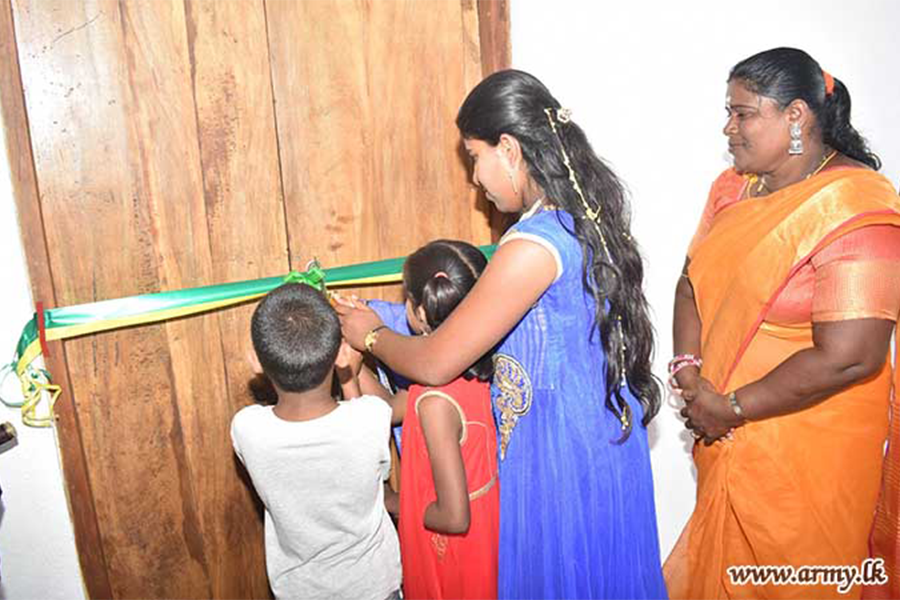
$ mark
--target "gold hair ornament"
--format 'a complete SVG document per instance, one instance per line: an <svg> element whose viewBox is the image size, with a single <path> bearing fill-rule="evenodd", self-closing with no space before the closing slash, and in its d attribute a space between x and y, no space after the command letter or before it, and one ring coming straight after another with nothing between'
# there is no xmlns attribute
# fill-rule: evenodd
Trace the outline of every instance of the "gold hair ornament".
<svg viewBox="0 0 900 600"><path fill-rule="evenodd" d="M563 161L569 173L569 179L584 208L587 218L593 225L600 239L606 259L610 264L614 264L608 245L599 223L601 215L601 210L599 202L597 210L592 209L585 197L556 126L556 120L563 124L568 124L571 120L571 110L563 108L544 108L551 129L558 140ZM621 315L617 315L616 327L620 342L620 387L624 388L627 384L626 378L625 355L626 347ZM618 415L623 431L628 428L630 409L626 403L621 413Z"/></svg>

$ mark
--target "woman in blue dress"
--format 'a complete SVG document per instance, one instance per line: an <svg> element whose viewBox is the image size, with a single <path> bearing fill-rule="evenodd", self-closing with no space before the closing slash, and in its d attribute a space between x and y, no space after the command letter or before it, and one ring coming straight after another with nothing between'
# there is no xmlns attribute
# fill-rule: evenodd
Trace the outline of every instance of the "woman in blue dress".
<svg viewBox="0 0 900 600"><path fill-rule="evenodd" d="M629 232L629 212L623 188L613 172L596 156L582 130L542 83L527 73L508 69L489 76L468 94L456 120L473 165L473 180L500 211L522 215L504 237L480 280L450 317L430 337L406 337L386 328L375 312L365 307L338 307L345 337L354 347L367 350L399 374L428 385L441 385L455 378L487 351L497 346L492 393L500 447L501 524L498 591L501 598L665 598L666 592L662 576L646 426L659 409L661 390L651 371L652 331L642 287L643 269L638 249Z"/></svg>

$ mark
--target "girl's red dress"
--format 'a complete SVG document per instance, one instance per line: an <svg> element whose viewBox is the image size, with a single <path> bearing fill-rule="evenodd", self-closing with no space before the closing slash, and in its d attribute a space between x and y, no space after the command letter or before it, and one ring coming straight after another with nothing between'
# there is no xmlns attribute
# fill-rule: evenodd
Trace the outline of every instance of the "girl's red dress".
<svg viewBox="0 0 900 600"><path fill-rule="evenodd" d="M402 436L399 532L403 565L404 597L410 599L497 598L497 580L499 524L499 488L497 476L497 436L492 414L489 384L460 377L448 385L437 387L410 386ZM462 535L442 534L427 530L424 525L425 510L436 498L430 461L417 410L418 402L431 394L451 403L459 411L463 426L460 445L468 486L471 518L468 532Z"/></svg>

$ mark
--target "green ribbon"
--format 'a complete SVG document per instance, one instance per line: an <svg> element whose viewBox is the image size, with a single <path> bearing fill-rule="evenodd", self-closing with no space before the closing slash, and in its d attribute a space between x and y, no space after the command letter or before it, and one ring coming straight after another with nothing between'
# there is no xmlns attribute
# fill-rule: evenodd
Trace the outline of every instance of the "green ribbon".
<svg viewBox="0 0 900 600"><path fill-rule="evenodd" d="M325 269L314 262L306 272L291 271L288 275L133 296L66 307L48 309L44 311L45 330L88 325L99 331L118 328L117 321L146 317L155 313L164 313L197 307L195 314L221 307L220 303L232 301L236 304L241 301L267 293L285 282L302 282L321 290L327 285L362 285L379 284L378 277L401 275L405 258L390 259ZM39 336L36 314L25 326L17 344L15 357L11 365L22 370L18 362ZM496 250L494 244L479 247L489 260ZM59 335L58 340L87 334L77 332L70 335ZM211 306L207 309L202 306L207 304Z"/></svg>

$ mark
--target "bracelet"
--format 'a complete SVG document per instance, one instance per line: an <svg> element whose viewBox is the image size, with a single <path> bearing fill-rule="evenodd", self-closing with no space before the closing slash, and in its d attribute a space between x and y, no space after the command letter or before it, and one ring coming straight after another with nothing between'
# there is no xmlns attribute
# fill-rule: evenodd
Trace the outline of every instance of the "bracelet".
<svg viewBox="0 0 900 600"><path fill-rule="evenodd" d="M388 327L383 324L374 328L367 333L364 338L364 346L367 352L372 353L375 344L378 338L379 331Z"/></svg>
<svg viewBox="0 0 900 600"><path fill-rule="evenodd" d="M670 360L668 364L668 372L672 374L684 366L684 363L692 364L696 366L702 366L702 359L690 353L677 355Z"/></svg>
<svg viewBox="0 0 900 600"><path fill-rule="evenodd" d="M739 403L736 395L736 391L732 391L728 396L728 400L735 415L741 419L746 421L746 417L744 416L743 409Z"/></svg>
<svg viewBox="0 0 900 600"><path fill-rule="evenodd" d="M698 368L702 368L703 360L692 355L681 355L674 358L669 364L669 376L668 380L669 386L673 389L678 389L676 374L682 369L690 366L694 366Z"/></svg>

